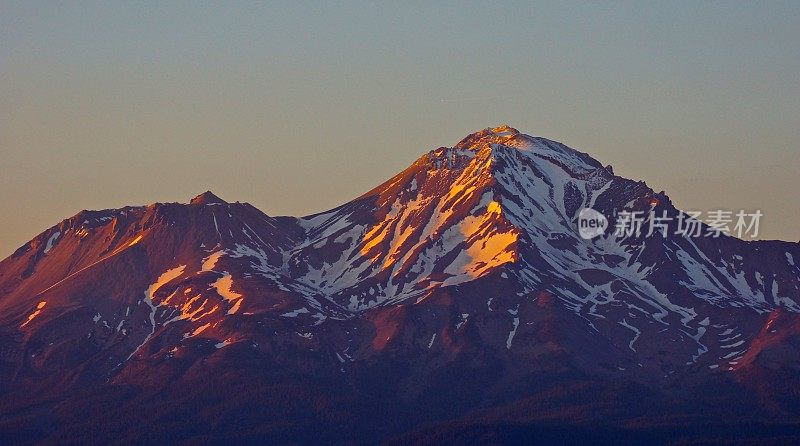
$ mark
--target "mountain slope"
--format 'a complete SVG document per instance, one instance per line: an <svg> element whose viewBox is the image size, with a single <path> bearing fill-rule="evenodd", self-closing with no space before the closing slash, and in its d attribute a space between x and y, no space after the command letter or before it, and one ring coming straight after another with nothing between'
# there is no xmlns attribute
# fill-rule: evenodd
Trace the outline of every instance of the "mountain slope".
<svg viewBox="0 0 800 446"><path fill-rule="evenodd" d="M180 418L184 440L203 434L216 441L233 435L223 414L239 413L237 438L315 441L303 433L314 428L331 441L347 441L357 434L367 443L435 420L462 419L469 423L599 423L629 430L628 422L663 423L668 433L713 422L779 422L791 430L800 411L791 391L798 382L800 244L773 241L747 242L724 235L717 238L674 235L674 221L660 235L617 236L612 229L619 211L637 211L676 218L681 214L664 193L615 175L612 168L562 144L502 126L473 133L451 148L434 149L387 182L336 209L302 218L268 216L248 204L228 203L208 191L185 204L170 203L102 211L84 211L43 232L0 263L0 412L8 416L0 432L24 430L29 441L91 430L77 416L112 404L116 409L96 415L112 426L123 413L141 412L128 422L166 427ZM589 207L609 217L611 228L598 238L583 240L576 229L578 213ZM129 441L152 441L126 424Z"/></svg>

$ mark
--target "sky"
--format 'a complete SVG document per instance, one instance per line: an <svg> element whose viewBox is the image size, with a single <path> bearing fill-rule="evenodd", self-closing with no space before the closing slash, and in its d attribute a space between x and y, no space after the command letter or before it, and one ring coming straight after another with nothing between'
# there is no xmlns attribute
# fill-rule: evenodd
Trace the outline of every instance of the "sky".
<svg viewBox="0 0 800 446"><path fill-rule="evenodd" d="M65 2L0 0L0 259L39 233L81 210L111 208L155 202L185 202L208 188L226 200L250 202L269 215L306 215L330 209L364 193L400 171L430 149L452 145L471 132L505 122L525 133L560 141L614 167L616 174L645 182L656 191L665 190L679 209L761 209L760 238L800 241L800 2L675 1L671 2L392 2Z"/></svg>

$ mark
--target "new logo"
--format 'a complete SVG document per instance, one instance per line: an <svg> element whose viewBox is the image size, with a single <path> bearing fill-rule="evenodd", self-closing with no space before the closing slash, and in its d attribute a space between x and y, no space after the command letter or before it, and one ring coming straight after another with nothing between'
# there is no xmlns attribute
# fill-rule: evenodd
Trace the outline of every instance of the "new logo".
<svg viewBox="0 0 800 446"><path fill-rule="evenodd" d="M608 220L604 215L590 208L584 208L579 212L578 221L578 231L580 236L584 239L588 240L604 234L606 229L608 226Z"/></svg>

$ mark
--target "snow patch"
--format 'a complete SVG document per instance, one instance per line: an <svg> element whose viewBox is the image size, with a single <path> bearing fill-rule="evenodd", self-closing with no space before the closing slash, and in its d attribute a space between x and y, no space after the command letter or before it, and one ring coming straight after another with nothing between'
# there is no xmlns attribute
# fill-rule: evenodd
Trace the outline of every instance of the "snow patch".
<svg viewBox="0 0 800 446"><path fill-rule="evenodd" d="M510 349L514 337L517 330L519 326L520 321L519 317L515 317L513 320L513 327L511 331L509 333L506 343L507 349Z"/></svg>
<svg viewBox="0 0 800 446"><path fill-rule="evenodd" d="M303 307L303 308L298 309L285 313L280 316L285 317L293 318L296 317L300 314L306 314L310 312L307 308Z"/></svg>
<svg viewBox="0 0 800 446"><path fill-rule="evenodd" d="M20 327L21 328L25 327L27 325L33 320L41 313L47 302L46 301L42 301L37 304L35 311L30 314L25 322L22 323Z"/></svg>
<svg viewBox="0 0 800 446"><path fill-rule="evenodd" d="M225 254L224 250L214 252L207 257L203 259L203 262L201 268L202 272L212 271L219 259Z"/></svg>
<svg viewBox="0 0 800 446"><path fill-rule="evenodd" d="M624 319L622 320L624 321L618 322L618 323L634 332L634 336L633 338L629 343L629 347L632 351L636 352L636 350L633 346L634 344L638 339L641 334L641 331L637 328L631 325Z"/></svg>
<svg viewBox="0 0 800 446"><path fill-rule="evenodd" d="M236 314L239 310L243 299L243 295L232 291L233 281L232 276L227 272L223 272L223 276L216 280L212 285L216 290L218 294L233 305L228 311L227 314Z"/></svg>
<svg viewBox="0 0 800 446"><path fill-rule="evenodd" d="M156 281L147 288L144 293L144 302L150 308L149 319L151 326L151 330L140 345L136 347L126 360L128 360L135 355L142 346L146 344L155 333L156 327L155 315L160 304L154 304L154 296L157 291L166 284L179 277L185 272L186 265L182 265L168 270L161 274Z"/></svg>
<svg viewBox="0 0 800 446"><path fill-rule="evenodd" d="M57 231L51 235L47 241L46 246L43 252L45 254L49 253L52 248L53 248L54 244L62 234L58 231Z"/></svg>

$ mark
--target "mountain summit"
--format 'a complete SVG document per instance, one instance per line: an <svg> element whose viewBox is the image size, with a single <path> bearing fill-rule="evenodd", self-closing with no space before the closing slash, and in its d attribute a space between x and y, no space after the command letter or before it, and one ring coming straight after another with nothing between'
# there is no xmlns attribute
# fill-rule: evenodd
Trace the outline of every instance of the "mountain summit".
<svg viewBox="0 0 800 446"><path fill-rule="evenodd" d="M225 204L226 202L210 191L207 191L198 195L191 200L189 204Z"/></svg>
<svg viewBox="0 0 800 446"><path fill-rule="evenodd" d="M344 441L356 434L370 443L423 425L433 426L432 437L458 429L444 420L458 420L479 429L487 423L518 426L567 423L579 417L585 427L603 426L626 439L632 422L700 439L707 424L731 425L730 436L742 433L737 423L745 420L759 439L766 423L797 429L800 346L800 243L748 242L723 235L717 238L617 235L611 229L590 241L579 237L577 222L581 209L590 208L608 217L612 227L621 211L680 217L666 194L655 192L644 183L623 178L584 152L503 125L472 133L453 146L431 150L395 176L356 199L328 211L300 218L270 216L248 204L229 203L206 191L187 204L169 203L80 213L43 232L0 263L0 410L0 439L24 425L27 441L78 439L89 426L84 414L93 413L110 427L120 420L188 433L190 425L208 439ZM122 429L127 441L148 442L145 432ZM416 432L409 439L424 441L426 432ZM109 431L97 438L120 440Z"/></svg>

